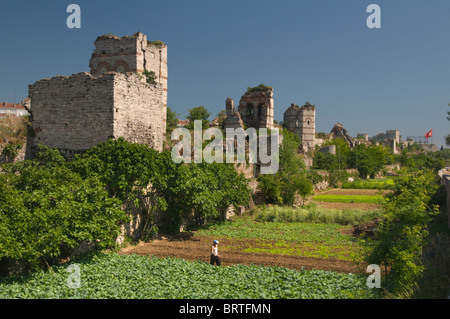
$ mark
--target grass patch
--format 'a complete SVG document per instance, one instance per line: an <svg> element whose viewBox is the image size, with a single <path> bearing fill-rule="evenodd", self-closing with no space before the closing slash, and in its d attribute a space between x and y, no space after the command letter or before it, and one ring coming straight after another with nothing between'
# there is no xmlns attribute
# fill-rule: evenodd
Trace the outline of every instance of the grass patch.
<svg viewBox="0 0 450 319"><path fill-rule="evenodd" d="M383 198L383 195L337 195L327 194L323 194L321 195L316 196L311 200L316 201L329 202L352 203L362 203L377 204L381 202Z"/></svg>
<svg viewBox="0 0 450 319"><path fill-rule="evenodd" d="M379 190L388 189L391 185L395 185L393 179L375 179L373 180L358 180L351 182L347 182L342 184L342 188L345 189L381 189Z"/></svg>
<svg viewBox="0 0 450 319"><path fill-rule="evenodd" d="M260 207L254 210L255 218L256 221L274 222L290 222L313 223L333 223L341 225L356 225L368 222L378 217L382 217L382 211L377 209L373 210L349 209L343 209L345 210L321 208L315 205L309 205L302 208L298 208L278 206L274 206Z"/></svg>

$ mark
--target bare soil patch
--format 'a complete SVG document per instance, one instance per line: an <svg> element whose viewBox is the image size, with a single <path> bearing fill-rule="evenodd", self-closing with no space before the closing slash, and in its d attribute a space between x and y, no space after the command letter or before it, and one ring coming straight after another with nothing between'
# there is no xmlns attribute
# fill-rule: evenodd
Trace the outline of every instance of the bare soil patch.
<svg viewBox="0 0 450 319"><path fill-rule="evenodd" d="M335 259L325 259L309 257L248 252L239 251L239 247L244 247L248 245L248 240L242 240L226 238L218 238L220 240L219 249L223 266L238 265L249 265L278 266L287 268L300 270L303 268L307 270L317 269L335 271L345 273L354 273L358 272L356 265L352 262ZM210 259L210 248L213 240L218 239L207 236L199 236L192 233L183 233L176 236L165 237L147 243L143 243L123 249L120 253L163 257L161 258L171 257L182 258L187 260L196 261L200 260L209 263ZM220 247L236 247L236 249L221 249Z"/></svg>

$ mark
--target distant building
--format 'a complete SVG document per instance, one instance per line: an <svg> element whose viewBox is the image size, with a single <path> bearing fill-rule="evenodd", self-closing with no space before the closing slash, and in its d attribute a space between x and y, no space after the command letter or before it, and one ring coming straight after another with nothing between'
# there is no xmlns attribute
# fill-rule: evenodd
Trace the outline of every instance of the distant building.
<svg viewBox="0 0 450 319"><path fill-rule="evenodd" d="M183 127L189 124L191 122L188 120L179 120L177 124L178 127Z"/></svg>
<svg viewBox="0 0 450 319"><path fill-rule="evenodd" d="M24 106L23 104L9 103L3 102L1 103L0 104L0 117L6 117L7 115L20 116L25 116L29 115L28 111L27 110Z"/></svg>

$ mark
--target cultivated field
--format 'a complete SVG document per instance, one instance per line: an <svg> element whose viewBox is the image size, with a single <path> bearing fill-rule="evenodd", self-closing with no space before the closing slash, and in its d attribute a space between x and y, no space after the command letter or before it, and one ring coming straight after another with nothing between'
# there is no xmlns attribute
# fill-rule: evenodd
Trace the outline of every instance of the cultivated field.
<svg viewBox="0 0 450 319"><path fill-rule="evenodd" d="M242 216L236 216L229 221L212 224L172 236L164 236L159 239L128 246L117 252L103 253L73 261L79 265L82 285L80 289L71 289L66 287L68 265L54 266L51 272L39 272L17 278L13 276L0 281L0 298L99 298L319 298L377 298L376 293L365 286L367 275L364 271L366 265L362 262L360 242L354 232L354 226L367 222L380 216L381 212L374 203L340 202L334 201L311 204L302 209L272 206L260 207ZM349 196L355 198L359 196L380 197L379 190L346 190L336 189L320 194L331 196ZM210 248L214 239L220 240L219 249L223 267L209 266ZM344 204L345 208L327 207L327 204ZM211 277L217 285L211 286ZM369 205L362 209L361 204Z"/></svg>

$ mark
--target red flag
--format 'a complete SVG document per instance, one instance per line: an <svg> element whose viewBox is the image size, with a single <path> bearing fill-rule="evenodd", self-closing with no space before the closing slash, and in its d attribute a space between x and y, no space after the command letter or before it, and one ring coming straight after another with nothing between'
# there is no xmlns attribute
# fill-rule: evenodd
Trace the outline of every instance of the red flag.
<svg viewBox="0 0 450 319"><path fill-rule="evenodd" d="M427 139L431 137L432 137L432 128L430 131L425 134L425 136Z"/></svg>

